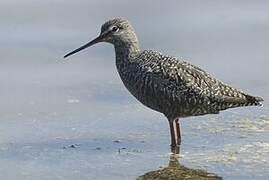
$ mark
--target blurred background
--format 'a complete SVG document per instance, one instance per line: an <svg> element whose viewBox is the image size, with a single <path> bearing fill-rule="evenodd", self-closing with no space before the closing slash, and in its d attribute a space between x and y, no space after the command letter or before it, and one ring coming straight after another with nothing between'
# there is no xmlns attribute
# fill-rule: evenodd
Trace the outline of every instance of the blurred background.
<svg viewBox="0 0 269 180"><path fill-rule="evenodd" d="M153 49L169 55L184 57L188 61L199 66L225 82L254 95L262 96L265 100L263 108L252 107L229 110L220 114L186 119L182 120L183 140L180 162L189 167L208 170L228 179L266 179L269 175L269 118L268 103L269 29L269 1L263 0L211 1L180 0L169 1L151 0L145 1L139 0L133 1L115 0L111 1L97 0L80 0L74 1L60 0L48 1L28 0L0 0L0 84L0 179L109 179L133 179L147 172L168 164L169 156L169 131L165 117L143 106L130 95L122 84L116 71L114 49L110 44L98 44L65 60L63 55L96 37L100 32L100 27L105 21L114 17L125 17L131 22L137 33L142 49Z"/></svg>

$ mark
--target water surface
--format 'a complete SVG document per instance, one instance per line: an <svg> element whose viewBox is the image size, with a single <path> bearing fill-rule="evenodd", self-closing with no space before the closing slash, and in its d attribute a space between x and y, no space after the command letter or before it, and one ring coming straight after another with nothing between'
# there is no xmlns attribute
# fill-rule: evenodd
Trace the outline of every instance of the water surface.
<svg viewBox="0 0 269 180"><path fill-rule="evenodd" d="M112 45L100 44L71 57L69 61L63 62L62 56L98 35L101 24L110 17L121 16L128 18L136 29L142 48L158 50L166 54L185 57L190 62L200 66L224 81L247 92L264 97L264 107L260 108L252 107L229 110L220 114L185 119L181 121L183 136L183 140L179 162L182 166L195 170L200 169L227 179L266 179L269 175L269 127L268 92L269 88L268 71L268 60L269 24L268 1L194 1L134 1L130 2L117 0L113 1L82 0L76 1L35 1L31 0L19 1L1 0L0 4L1 34L0 51L1 55L0 78L1 86L0 117L0 179L43 180L80 179L133 179L168 166L170 157L168 124L164 116L143 106L132 97L123 86L116 71Z"/></svg>

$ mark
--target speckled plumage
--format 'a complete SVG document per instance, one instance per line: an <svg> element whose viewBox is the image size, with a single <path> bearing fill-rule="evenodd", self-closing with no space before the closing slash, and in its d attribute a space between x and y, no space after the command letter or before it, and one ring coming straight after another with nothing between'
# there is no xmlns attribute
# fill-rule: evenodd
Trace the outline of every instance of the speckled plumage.
<svg viewBox="0 0 269 180"><path fill-rule="evenodd" d="M261 105L262 98L248 95L245 93L229 86L216 79L203 70L179 58L164 55L156 51L144 50L140 50L138 40L133 28L127 20L121 18L117 18L108 21L102 25L100 36L91 42L66 55L66 57L94 44L100 42L107 42L114 45L116 54L116 66L123 83L133 96L146 106L163 114L168 118L170 126L172 145L180 144L180 132L178 118L183 117L211 114L215 114L222 110L235 107L257 105ZM175 137L179 138L176 142ZM172 124L176 121L176 125Z"/></svg>
<svg viewBox="0 0 269 180"><path fill-rule="evenodd" d="M201 69L182 60L173 57L162 55L161 53L146 50L135 54L126 61L122 62L117 62L117 67L122 80L129 91L141 102L145 105L153 109L162 113L170 119L174 119L178 117L183 117L217 113L228 108L253 105L260 105L259 98L252 97L238 90L229 86L214 78Z"/></svg>

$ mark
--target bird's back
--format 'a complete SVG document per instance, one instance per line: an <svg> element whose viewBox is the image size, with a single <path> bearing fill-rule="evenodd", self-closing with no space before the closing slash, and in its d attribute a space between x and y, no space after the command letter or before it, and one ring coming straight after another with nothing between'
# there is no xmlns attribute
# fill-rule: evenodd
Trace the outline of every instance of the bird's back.
<svg viewBox="0 0 269 180"><path fill-rule="evenodd" d="M154 51L142 51L125 64L119 72L125 85L134 96L145 105L162 113L169 117L174 118L174 116L182 117L200 115L212 113L217 113L221 110L242 106L261 105L262 98L250 96L243 92L229 86L216 79L200 68L189 63L177 58L166 56Z"/></svg>

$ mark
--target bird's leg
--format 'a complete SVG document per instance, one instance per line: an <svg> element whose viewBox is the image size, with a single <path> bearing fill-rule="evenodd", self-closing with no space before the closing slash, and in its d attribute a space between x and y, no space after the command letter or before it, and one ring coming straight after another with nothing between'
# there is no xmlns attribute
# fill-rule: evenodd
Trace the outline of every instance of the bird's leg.
<svg viewBox="0 0 269 180"><path fill-rule="evenodd" d="M175 121L176 127L177 141L177 143L176 141L177 145L180 145L181 143L181 134L179 121L178 117Z"/></svg>
<svg viewBox="0 0 269 180"><path fill-rule="evenodd" d="M177 129L176 123L173 119L173 121L169 121L170 128L171 140L171 152L175 154L179 154L179 146L177 138L177 131L176 133Z"/></svg>
<svg viewBox="0 0 269 180"><path fill-rule="evenodd" d="M180 146L176 145L177 146L171 146L171 152L175 154L179 154L180 152Z"/></svg>
<svg viewBox="0 0 269 180"><path fill-rule="evenodd" d="M174 125L173 121L169 121L170 130L171 140L171 147L177 146L176 145L175 132Z"/></svg>

